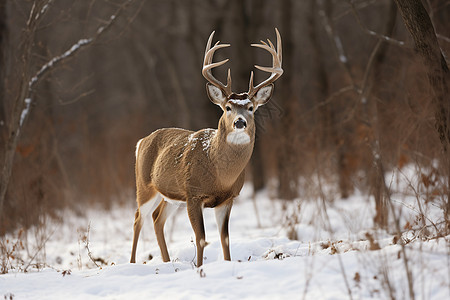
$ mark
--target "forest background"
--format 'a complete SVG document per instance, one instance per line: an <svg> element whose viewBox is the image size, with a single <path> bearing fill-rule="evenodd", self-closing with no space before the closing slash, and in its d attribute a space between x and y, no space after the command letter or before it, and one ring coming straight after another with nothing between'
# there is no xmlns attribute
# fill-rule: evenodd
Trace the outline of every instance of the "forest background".
<svg viewBox="0 0 450 300"><path fill-rule="evenodd" d="M134 198L134 154L136 142L154 130L163 127L180 127L193 130L209 127L216 128L221 111L207 99L201 68L207 36L215 29L215 38L232 46L217 53L217 61L229 57L235 92L247 91L250 73L256 65L270 65L270 56L249 46L261 39L275 40L275 27L280 30L283 41L283 76L277 81L273 99L256 113L258 140L246 174L255 192L266 188L271 197L288 200L319 193L312 181L319 179L327 186L336 188L335 198L346 198L358 191L371 195L376 204L375 223L382 228L388 224L389 182L385 180L385 173L413 163L430 192L427 199L442 208L446 222L442 235L449 234L449 176L450 164L448 156L450 108L448 93L449 74L445 55L450 49L450 2L442 0L413 1L393 0L310 0L306 1L230 0L144 1L120 0L84 1L18 0L0 2L0 176L0 234L42 223L48 217L58 218L58 212L67 207L81 213L88 207L108 207ZM226 67L215 70L216 77L225 81ZM267 75L257 71L256 82L260 82Z"/></svg>

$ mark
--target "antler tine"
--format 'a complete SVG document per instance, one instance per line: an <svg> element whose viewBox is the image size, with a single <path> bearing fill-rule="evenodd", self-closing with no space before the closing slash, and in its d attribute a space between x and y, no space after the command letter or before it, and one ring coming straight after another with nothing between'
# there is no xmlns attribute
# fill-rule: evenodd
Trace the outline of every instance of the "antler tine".
<svg viewBox="0 0 450 300"><path fill-rule="evenodd" d="M269 38L268 41L268 42L271 48L274 49L275 49L274 45L273 44Z"/></svg>
<svg viewBox="0 0 450 300"><path fill-rule="evenodd" d="M277 28L275 28L276 33L277 37L277 46L278 54L278 58L280 62L280 66L282 63L282 49L281 36Z"/></svg>
<svg viewBox="0 0 450 300"><path fill-rule="evenodd" d="M267 43L261 40L261 44L251 44L251 46L257 47L265 50L269 52L272 56L273 60L272 67L266 67L255 65L256 68L262 71L269 72L272 74L268 78L259 84L255 88L253 85L253 71L252 71L250 79L248 96L251 97L261 88L272 83L278 79L283 73L282 66L282 54L281 37L277 29L275 28L276 33L277 37L277 50L272 43L269 38Z"/></svg>
<svg viewBox="0 0 450 300"><path fill-rule="evenodd" d="M212 40L215 33L215 31L213 31L210 35L208 39L205 51L205 57L206 59L206 55L209 50L211 47Z"/></svg>
<svg viewBox="0 0 450 300"><path fill-rule="evenodd" d="M221 48L229 47L231 44L219 44L221 41L217 41L211 49L212 40L215 32L214 30L209 37L205 51L205 53L202 71L202 75L212 84L219 88L225 93L227 97L232 94L231 87L231 73L229 68L228 70L227 81L227 85L225 85L213 76L211 70L216 67L218 67L226 63L230 59L226 59L219 62L214 63L212 62L215 51Z"/></svg>

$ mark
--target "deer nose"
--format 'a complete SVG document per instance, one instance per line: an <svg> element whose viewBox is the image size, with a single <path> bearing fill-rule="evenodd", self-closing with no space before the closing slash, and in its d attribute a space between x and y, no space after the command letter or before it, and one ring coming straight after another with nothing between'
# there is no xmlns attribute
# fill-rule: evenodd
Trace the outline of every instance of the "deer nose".
<svg viewBox="0 0 450 300"><path fill-rule="evenodd" d="M239 117L234 123L234 127L238 129L242 129L246 127L247 126L246 121L242 118Z"/></svg>

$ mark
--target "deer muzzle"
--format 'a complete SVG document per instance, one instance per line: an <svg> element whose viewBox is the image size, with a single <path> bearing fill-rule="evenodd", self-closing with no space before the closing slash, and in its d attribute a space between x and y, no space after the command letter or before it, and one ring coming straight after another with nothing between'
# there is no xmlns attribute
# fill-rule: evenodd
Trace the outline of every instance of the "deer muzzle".
<svg viewBox="0 0 450 300"><path fill-rule="evenodd" d="M234 125L233 123L235 129L245 129L247 127L247 123L246 120L241 117L239 117L234 121Z"/></svg>

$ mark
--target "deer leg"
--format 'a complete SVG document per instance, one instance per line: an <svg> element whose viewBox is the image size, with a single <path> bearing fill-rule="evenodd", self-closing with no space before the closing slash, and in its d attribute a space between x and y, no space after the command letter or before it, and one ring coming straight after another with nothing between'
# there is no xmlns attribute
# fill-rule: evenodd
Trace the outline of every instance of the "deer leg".
<svg viewBox="0 0 450 300"><path fill-rule="evenodd" d="M195 234L196 241L197 257L197 267L200 267L203 263L203 254L204 248L207 244L205 238L205 232L203 216L203 206L200 200L196 199L191 199L187 201L187 206L188 216Z"/></svg>
<svg viewBox="0 0 450 300"><path fill-rule="evenodd" d="M224 259L230 261L231 259L229 245L229 232L228 227L230 213L233 201L231 200L221 205L214 208L216 220L218 228L220 235Z"/></svg>
<svg viewBox="0 0 450 300"><path fill-rule="evenodd" d="M137 245L141 229L144 223L145 218L150 212L154 210L161 200L161 196L159 193L155 193L152 198L143 204L139 205L141 203L138 194L138 207L135 214L134 228L134 232L132 250L130 261L130 263L135 263L136 259L136 255Z"/></svg>
<svg viewBox="0 0 450 300"><path fill-rule="evenodd" d="M164 226L167 219L174 212L175 212L178 207L177 205L162 200L152 215L153 219L155 232L157 239L161 252L162 258L164 262L169 262L170 260L164 235Z"/></svg>

